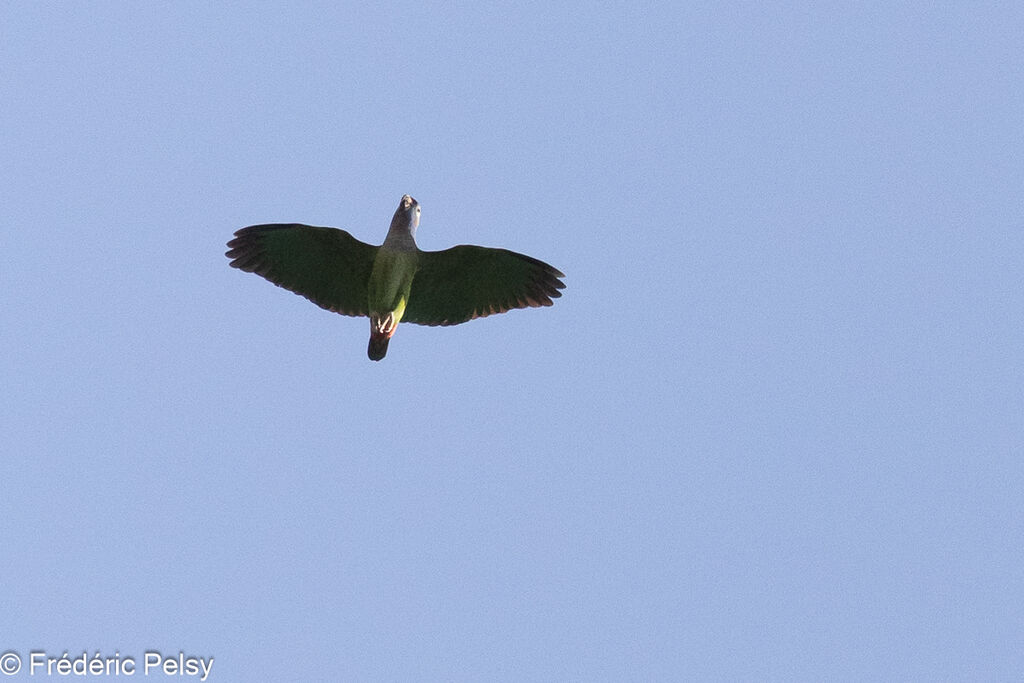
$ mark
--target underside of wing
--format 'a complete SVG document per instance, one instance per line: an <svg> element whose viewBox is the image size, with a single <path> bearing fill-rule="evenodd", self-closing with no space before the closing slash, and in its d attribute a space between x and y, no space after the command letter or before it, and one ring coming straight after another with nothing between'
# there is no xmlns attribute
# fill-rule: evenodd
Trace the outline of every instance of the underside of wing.
<svg viewBox="0 0 1024 683"><path fill-rule="evenodd" d="M452 325L517 308L550 306L553 299L561 296L563 274L548 264L528 256L507 250L467 245L461 245L446 250L419 253L419 267L413 281L410 296L402 321L425 325Z"/></svg>
<svg viewBox="0 0 1024 683"><path fill-rule="evenodd" d="M367 316L367 288L377 247L361 242L345 231L335 228L310 226L298 224L266 224L246 227L237 231L234 238L226 244L230 249L226 253L232 267L257 274L279 286L301 295L325 309L350 316Z"/></svg>

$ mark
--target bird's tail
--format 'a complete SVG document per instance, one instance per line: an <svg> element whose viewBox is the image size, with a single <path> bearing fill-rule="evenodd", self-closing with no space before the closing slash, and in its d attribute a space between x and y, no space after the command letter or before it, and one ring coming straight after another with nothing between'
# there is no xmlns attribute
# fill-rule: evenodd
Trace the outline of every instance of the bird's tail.
<svg viewBox="0 0 1024 683"><path fill-rule="evenodd" d="M386 334L380 334L372 330L368 346L368 356L371 360L378 361L385 357L390 339L390 336Z"/></svg>
<svg viewBox="0 0 1024 683"><path fill-rule="evenodd" d="M393 335L397 326L393 314L390 313L382 318L371 315L370 336L368 347L368 356L371 360L378 361L385 357L390 339Z"/></svg>

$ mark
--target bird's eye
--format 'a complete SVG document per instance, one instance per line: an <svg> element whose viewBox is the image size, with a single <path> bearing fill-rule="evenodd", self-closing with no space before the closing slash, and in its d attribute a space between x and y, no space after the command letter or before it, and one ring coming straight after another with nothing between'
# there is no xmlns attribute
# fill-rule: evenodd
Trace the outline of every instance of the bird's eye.
<svg viewBox="0 0 1024 683"><path fill-rule="evenodd" d="M420 207L417 206L416 211L418 213L422 212L421 211Z"/></svg>

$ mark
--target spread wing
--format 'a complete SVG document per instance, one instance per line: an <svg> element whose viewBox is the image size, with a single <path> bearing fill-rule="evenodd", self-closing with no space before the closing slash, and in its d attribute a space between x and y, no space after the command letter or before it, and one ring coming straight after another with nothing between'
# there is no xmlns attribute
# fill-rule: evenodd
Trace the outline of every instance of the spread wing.
<svg viewBox="0 0 1024 683"><path fill-rule="evenodd" d="M368 316L367 286L378 247L361 242L345 231L335 228L310 226L298 224L266 224L250 226L239 230L227 245L230 249L226 254L232 267L257 274L275 284L305 297L324 309L351 316Z"/></svg>
<svg viewBox="0 0 1024 683"><path fill-rule="evenodd" d="M408 303L401 321L425 325L454 325L476 318L517 308L551 306L553 298L560 297L564 284L558 279L564 276L560 271L543 262L525 255L502 249L462 245L441 251L419 253L419 267L414 277Z"/></svg>

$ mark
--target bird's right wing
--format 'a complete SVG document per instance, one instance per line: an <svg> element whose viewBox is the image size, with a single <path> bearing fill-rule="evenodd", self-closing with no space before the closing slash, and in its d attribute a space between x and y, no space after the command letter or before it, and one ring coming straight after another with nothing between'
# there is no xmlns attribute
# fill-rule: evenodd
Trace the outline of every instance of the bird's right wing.
<svg viewBox="0 0 1024 683"><path fill-rule="evenodd" d="M241 228L227 245L230 249L226 254L232 267L257 274L277 285L303 296L324 309L351 316L368 316L367 286L378 247L361 242L345 231L334 228L292 224L265 224Z"/></svg>

